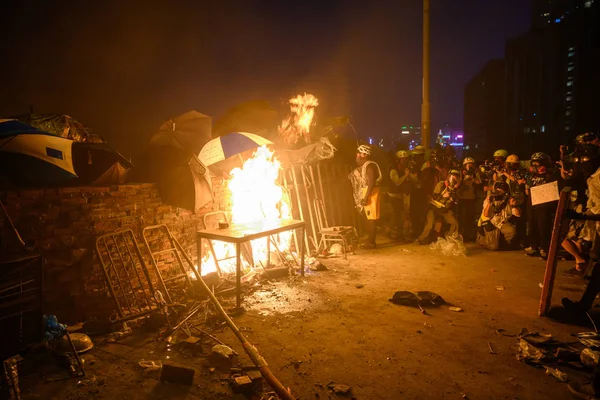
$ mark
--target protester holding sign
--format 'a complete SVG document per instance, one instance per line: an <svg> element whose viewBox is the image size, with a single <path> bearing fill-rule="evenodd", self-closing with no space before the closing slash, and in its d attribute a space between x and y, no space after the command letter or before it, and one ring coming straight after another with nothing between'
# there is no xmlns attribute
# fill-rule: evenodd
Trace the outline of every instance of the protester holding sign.
<svg viewBox="0 0 600 400"><path fill-rule="evenodd" d="M551 159L546 153L536 153L532 155L530 165L530 175L525 188L531 199L530 210L528 214L528 232L527 237L529 245L524 251L529 256L539 256L546 260L552 232L553 218L556 211L557 202L559 195L558 190L557 177L551 167Z"/></svg>

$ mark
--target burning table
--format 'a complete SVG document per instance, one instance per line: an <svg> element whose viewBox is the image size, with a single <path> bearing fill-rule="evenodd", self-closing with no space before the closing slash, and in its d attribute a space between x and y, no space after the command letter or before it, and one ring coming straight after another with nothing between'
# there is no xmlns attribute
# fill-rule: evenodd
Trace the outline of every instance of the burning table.
<svg viewBox="0 0 600 400"><path fill-rule="evenodd" d="M282 219L276 219L272 220L264 220L248 223L240 223L231 225L223 229L208 229L198 231L196 235L197 249L198 260L202 260L202 239L219 241L235 245L236 271L236 307L241 307L241 275L242 271L241 250L241 244L249 242L257 239L266 238L284 232L300 229L301 233L299 244L300 266L301 275L304 276L304 262L305 256L304 239L306 228L306 223L300 220ZM202 275L201 269L203 264L199 262L198 267L199 275Z"/></svg>

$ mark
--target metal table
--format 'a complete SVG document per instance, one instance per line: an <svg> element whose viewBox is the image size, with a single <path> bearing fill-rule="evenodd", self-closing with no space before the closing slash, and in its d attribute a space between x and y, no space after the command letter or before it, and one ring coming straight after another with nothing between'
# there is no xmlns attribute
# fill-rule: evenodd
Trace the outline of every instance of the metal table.
<svg viewBox="0 0 600 400"><path fill-rule="evenodd" d="M235 244L236 254L236 304L238 308L241 306L241 258L240 249L242 244L256 239L268 237L283 232L297 229L301 230L300 240L298 240L300 249L300 267L301 275L304 276L304 262L305 256L304 239L306 228L306 222L299 220L265 220L247 224L232 224L228 228L220 229L209 229L197 231L196 236L198 263L198 271L201 276L202 244L202 239L213 240Z"/></svg>

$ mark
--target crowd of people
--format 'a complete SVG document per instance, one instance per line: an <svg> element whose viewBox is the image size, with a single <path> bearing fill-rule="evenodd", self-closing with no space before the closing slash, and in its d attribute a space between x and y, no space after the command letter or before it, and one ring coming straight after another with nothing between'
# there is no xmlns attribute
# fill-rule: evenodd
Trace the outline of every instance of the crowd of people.
<svg viewBox="0 0 600 400"><path fill-rule="evenodd" d="M596 173L600 192L600 172L596 172L600 141L594 134L584 134L577 137L574 152L569 152L566 146L561 146L559 159L555 160L545 153L536 152L526 161L521 161L518 156L501 149L494 152L491 159L478 163L472 158L456 159L453 147L437 148L430 151L419 145L413 151L401 150L396 152L392 166L385 173L371 157L371 148L366 145L358 146L356 160L358 166L350 176L353 183L355 202L365 221L366 240L360 246L367 249L376 247L377 222L380 218L382 197L388 195L394 212L394 239L400 243L416 242L423 246L442 237L450 237L476 243L492 251L522 248L527 255L547 258L559 191L565 186L573 187L571 207L580 212L595 210L600 214L600 197L596 204L586 196L590 183L586 180ZM585 222L573 222L562 245L576 260L575 272L583 269L588 259L584 254L591 240ZM543 185L555 190L556 197L540 202L531 192ZM379 186L387 179L388 194L382 193Z"/></svg>
<svg viewBox="0 0 600 400"><path fill-rule="evenodd" d="M547 258L560 191L565 187L572 188L564 217L569 222L559 234L562 248L572 256L575 265L565 273L589 279L586 289L579 301L563 298L562 303L569 315L591 318L589 312L600 291L600 240L597 240L600 227L600 137L587 133L577 136L573 152L561 145L559 158L555 160L543 153L534 153L527 162L521 162L517 156L504 150L496 150L492 160L477 164L473 158L467 156L461 161L457 160L451 148L433 150L426 160L426 149L418 145L413 151L400 150L395 153L394 162L389 171L389 197L394 211L395 239L399 242L410 242L416 240L422 246L443 236L472 241L490 250L522 248L527 255ZM355 201L367 224L368 235L362 247L374 249L382 195L379 188L385 177L377 163L370 159L371 148L363 145L358 147L356 160L359 167L350 175L355 191ZM580 398L600 398L600 366L596 366L591 384L569 383L569 390Z"/></svg>

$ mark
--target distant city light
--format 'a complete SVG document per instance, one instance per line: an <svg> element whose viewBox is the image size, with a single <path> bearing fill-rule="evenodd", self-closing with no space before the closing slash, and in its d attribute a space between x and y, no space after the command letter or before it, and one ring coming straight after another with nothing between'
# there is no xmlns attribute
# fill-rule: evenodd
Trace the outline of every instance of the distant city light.
<svg viewBox="0 0 600 400"><path fill-rule="evenodd" d="M456 138L463 138L463 135L456 135Z"/></svg>
<svg viewBox="0 0 600 400"><path fill-rule="evenodd" d="M559 19L558 17L555 21L555 23L560 23L561 21L560 17Z"/></svg>
<svg viewBox="0 0 600 400"><path fill-rule="evenodd" d="M404 130L400 133L404 134L408 134L411 133L407 130Z"/></svg>
<svg viewBox="0 0 600 400"><path fill-rule="evenodd" d="M373 142L373 138L369 137L368 141L369 139L369 144L371 144L372 146Z"/></svg>

